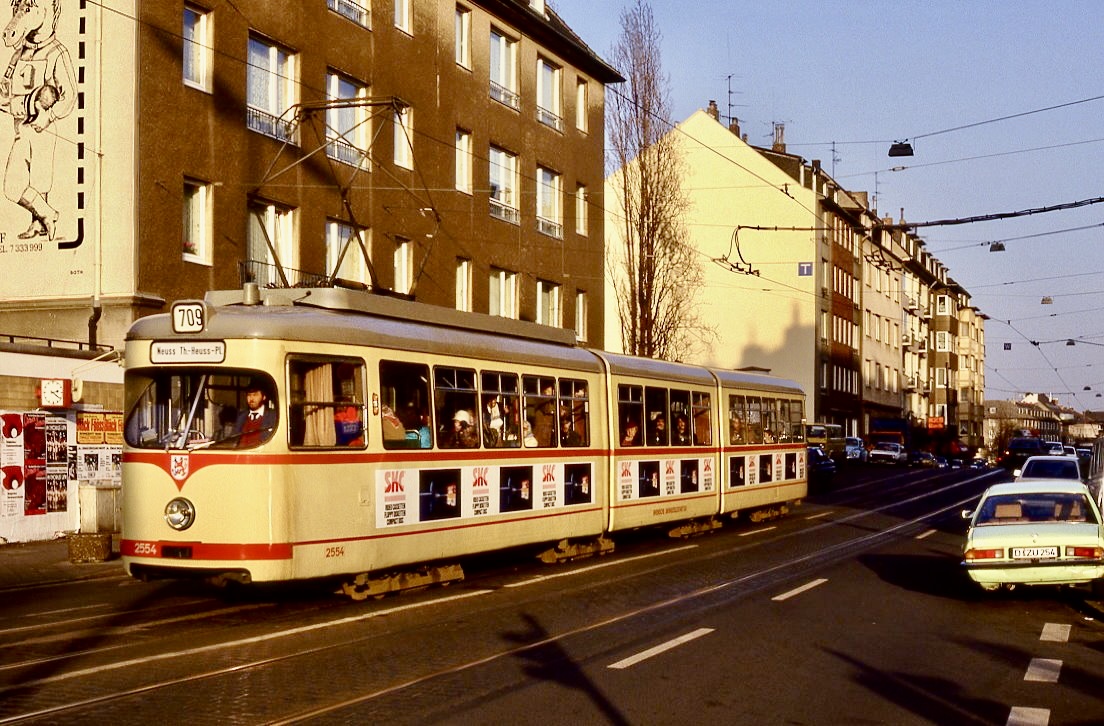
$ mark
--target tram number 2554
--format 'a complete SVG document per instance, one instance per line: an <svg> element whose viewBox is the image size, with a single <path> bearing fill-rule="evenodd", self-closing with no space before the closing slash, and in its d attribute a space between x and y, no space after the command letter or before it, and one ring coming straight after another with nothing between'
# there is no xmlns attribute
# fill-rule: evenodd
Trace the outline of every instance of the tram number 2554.
<svg viewBox="0 0 1104 726"><path fill-rule="evenodd" d="M331 558L344 557L345 553L345 548L342 546L329 546L325 548L325 558Z"/></svg>

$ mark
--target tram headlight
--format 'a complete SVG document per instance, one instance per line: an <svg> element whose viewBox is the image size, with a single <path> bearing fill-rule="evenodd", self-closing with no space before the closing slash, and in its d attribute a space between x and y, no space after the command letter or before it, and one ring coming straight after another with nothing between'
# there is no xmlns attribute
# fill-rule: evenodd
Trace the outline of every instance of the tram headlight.
<svg viewBox="0 0 1104 726"><path fill-rule="evenodd" d="M164 517L169 526L176 530L181 531L188 529L195 522L195 509L193 504L188 500L184 498L175 498L166 505L165 510Z"/></svg>

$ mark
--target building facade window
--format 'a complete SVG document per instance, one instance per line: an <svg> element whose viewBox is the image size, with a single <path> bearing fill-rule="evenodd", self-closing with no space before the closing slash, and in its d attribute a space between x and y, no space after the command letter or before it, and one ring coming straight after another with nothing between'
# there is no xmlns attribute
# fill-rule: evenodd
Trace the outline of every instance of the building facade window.
<svg viewBox="0 0 1104 726"><path fill-rule="evenodd" d="M413 149L413 107L405 106L395 111L393 116L394 138L394 164L402 168L413 169L414 158Z"/></svg>
<svg viewBox="0 0 1104 726"><path fill-rule="evenodd" d="M558 131L563 131L562 104L562 69L558 66L543 58L538 58L537 67L537 92L538 96L537 111L537 118L539 122Z"/></svg>
<svg viewBox="0 0 1104 726"><path fill-rule="evenodd" d="M491 268L489 280L489 304L488 313L492 315L514 319L518 319L518 306L517 273L498 268Z"/></svg>
<svg viewBox="0 0 1104 726"><path fill-rule="evenodd" d="M472 172L473 160L472 137L471 133L463 129L457 128L456 133L455 160L455 185L457 190L471 194L473 189Z"/></svg>
<svg viewBox="0 0 1104 726"><path fill-rule="evenodd" d="M549 169L537 166L537 228L541 233L558 239L563 237L562 212L562 179L561 175Z"/></svg>
<svg viewBox="0 0 1104 726"><path fill-rule="evenodd" d="M458 258L456 268L456 280L455 303L456 309L460 311L469 312L473 311L472 299L473 265L470 259L462 258Z"/></svg>
<svg viewBox="0 0 1104 726"><path fill-rule="evenodd" d="M588 297L586 291L576 291L575 298L575 333L578 341L588 341L588 327L587 323L588 311Z"/></svg>
<svg viewBox="0 0 1104 726"><path fill-rule="evenodd" d="M282 141L296 142L292 135L293 125L285 113L297 102L295 57L291 52L257 36L251 35L248 42L247 97L247 128Z"/></svg>
<svg viewBox="0 0 1104 726"><path fill-rule="evenodd" d="M562 289L560 285L542 280L537 280L537 291L538 305L536 322L553 327L562 327Z"/></svg>
<svg viewBox="0 0 1104 726"><path fill-rule="evenodd" d="M294 285L300 282L297 268L298 258L295 229L296 215L293 209L265 202L257 201L250 203L249 225L247 241L250 279L262 286L269 284L282 285Z"/></svg>
<svg viewBox="0 0 1104 726"><path fill-rule="evenodd" d="M361 229L337 220L326 220L326 257L327 273L342 279L366 284L370 284L365 257L366 252L370 254L371 247L369 230Z"/></svg>
<svg viewBox="0 0 1104 726"><path fill-rule="evenodd" d="M413 35L413 27L412 8L413 0L394 0L394 24L396 28L410 35Z"/></svg>
<svg viewBox="0 0 1104 726"><path fill-rule="evenodd" d="M576 86L576 98L575 121L577 130L585 133L589 130L588 111L589 96L588 83L582 79L577 79Z"/></svg>
<svg viewBox="0 0 1104 726"><path fill-rule="evenodd" d="M209 93L212 89L212 70L211 13L194 6L185 5L183 9L183 81L187 85Z"/></svg>
<svg viewBox="0 0 1104 726"><path fill-rule="evenodd" d="M576 234L583 236L588 236L589 212L589 206L588 191L586 186L580 184L576 186L575 205L576 203L575 226Z"/></svg>
<svg viewBox="0 0 1104 726"><path fill-rule="evenodd" d="M500 31L492 29L490 33L489 59L490 65L490 96L501 103L516 110L520 108L519 97L517 91L517 41L507 36Z"/></svg>
<svg viewBox="0 0 1104 726"><path fill-rule="evenodd" d="M327 4L329 9L366 28L369 28L369 11L366 5L367 0L327 0Z"/></svg>
<svg viewBox="0 0 1104 726"><path fill-rule="evenodd" d="M414 276L414 252L413 243L409 240L397 237L394 255L394 291L401 294L410 294L413 288Z"/></svg>
<svg viewBox="0 0 1104 726"><path fill-rule="evenodd" d="M513 153L491 146L489 156L490 212L491 216L516 224L520 223L520 215L517 205L517 157Z"/></svg>
<svg viewBox="0 0 1104 726"><path fill-rule="evenodd" d="M935 348L937 352L951 352L951 336L949 332L943 331L937 331L935 334Z"/></svg>
<svg viewBox="0 0 1104 726"><path fill-rule="evenodd" d="M326 115L327 156L340 162L370 170L368 159L368 118L365 106L351 105L328 108ZM351 79L332 71L327 73L327 100L332 101L365 99L368 95L367 87Z"/></svg>
<svg viewBox="0 0 1104 726"><path fill-rule="evenodd" d="M212 261L211 241L212 237L211 210L211 185L194 180L185 179L183 186L183 229L182 252L184 261L210 265Z"/></svg>
<svg viewBox="0 0 1104 726"><path fill-rule="evenodd" d="M472 13L470 9L461 5L457 5L455 13L455 60L456 64L470 70L472 66L471 59L471 21Z"/></svg>

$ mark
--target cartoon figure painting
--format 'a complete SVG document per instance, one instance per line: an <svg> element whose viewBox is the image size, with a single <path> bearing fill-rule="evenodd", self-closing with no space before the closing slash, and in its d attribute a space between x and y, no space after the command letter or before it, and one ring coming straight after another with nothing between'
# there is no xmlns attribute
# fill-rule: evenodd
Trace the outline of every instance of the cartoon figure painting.
<svg viewBox="0 0 1104 726"><path fill-rule="evenodd" d="M68 49L55 36L62 0L11 0L12 18L3 31L3 42L13 53L0 84L0 109L13 117L15 132L5 170L3 189L6 197L28 211L31 216L30 227L18 236L23 240L43 236L53 240L57 232L59 213L47 200L53 183L54 154L57 138L54 122L72 113L77 99L76 85Z"/></svg>

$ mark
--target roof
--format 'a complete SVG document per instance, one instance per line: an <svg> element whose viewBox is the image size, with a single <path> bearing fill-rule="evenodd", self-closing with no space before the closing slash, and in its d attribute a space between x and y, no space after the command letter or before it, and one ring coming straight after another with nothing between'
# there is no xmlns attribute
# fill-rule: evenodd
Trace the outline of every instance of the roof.
<svg viewBox="0 0 1104 726"><path fill-rule="evenodd" d="M1088 490L1085 485L1077 481L1069 479L1034 479L1022 481L1001 483L990 486L982 496L1047 493L1087 494Z"/></svg>

